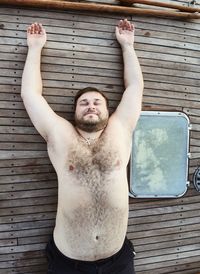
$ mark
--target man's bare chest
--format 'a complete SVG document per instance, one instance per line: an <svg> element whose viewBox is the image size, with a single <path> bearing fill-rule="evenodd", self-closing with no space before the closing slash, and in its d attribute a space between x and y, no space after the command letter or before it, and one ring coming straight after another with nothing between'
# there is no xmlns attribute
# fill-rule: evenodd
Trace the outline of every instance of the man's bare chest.
<svg viewBox="0 0 200 274"><path fill-rule="evenodd" d="M118 147L113 145L109 142L100 141L92 145L88 145L84 143L80 142L74 145L72 145L67 154L66 161L65 165L68 173L76 179L78 183L87 187L91 187L94 183L98 184L98 181L102 185L112 174L118 171L122 168L122 163L123 159L122 154Z"/></svg>

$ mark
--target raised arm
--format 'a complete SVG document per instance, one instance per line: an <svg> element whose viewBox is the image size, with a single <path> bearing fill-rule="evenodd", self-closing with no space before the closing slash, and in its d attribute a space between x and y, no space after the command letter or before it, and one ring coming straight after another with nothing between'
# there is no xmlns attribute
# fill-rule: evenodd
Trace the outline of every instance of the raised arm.
<svg viewBox="0 0 200 274"><path fill-rule="evenodd" d="M122 97L121 101L118 106L114 114L113 115L122 122L125 127L127 126L129 130L134 130L141 111L141 107L143 90L143 78L141 68L137 57L135 52L134 45L134 33L135 29L133 24L132 24L126 19L124 20L120 20L119 24L116 28L116 37L121 47L122 51L123 58L124 64L124 80L125 90Z"/></svg>
<svg viewBox="0 0 200 274"><path fill-rule="evenodd" d="M46 42L46 34L45 30L41 24L35 23L28 27L27 32L27 36L28 52L23 73L22 78L21 96L23 100L26 109L29 115L31 120L35 127L45 140L48 141L50 134L54 131L55 127L58 123L64 119L58 116L50 107L42 95L42 82L40 66L41 64L41 55L42 49Z"/></svg>

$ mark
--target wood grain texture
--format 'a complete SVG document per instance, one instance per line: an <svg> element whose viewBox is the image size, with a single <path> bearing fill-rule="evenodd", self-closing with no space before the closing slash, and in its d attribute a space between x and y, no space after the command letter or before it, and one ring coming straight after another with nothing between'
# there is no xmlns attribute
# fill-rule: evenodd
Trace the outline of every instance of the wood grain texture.
<svg viewBox="0 0 200 274"><path fill-rule="evenodd" d="M48 34L48 41L43 51L42 62L42 72L44 87L43 92L44 96L54 111L66 119L72 120L74 96L79 89L88 86L97 87L104 90L110 101L110 112L114 111L123 93L123 69L121 52L114 35L114 28L121 16L114 14L99 14L83 12L70 12L2 7L0 13L0 188L0 273L5 274L46 274L46 259L44 249L54 227L57 203L57 180L55 172L48 158L45 142L34 128L25 110L20 95L21 77L27 51L26 42L26 27L36 20L44 25ZM151 110L182 111L188 115L192 124L192 130L190 136L190 146L191 156L189 168L189 179L191 183L187 192L183 197L176 199L129 199L130 208L127 235L133 242L137 253L135 263L137 274L170 274L175 273L196 274L200 272L200 229L199 194L195 189L192 183L192 174L200 164L200 72L200 59L199 42L200 20L183 21L139 16L127 17L135 23L136 28L135 47L143 70L145 83L143 102L143 110ZM170 3L186 5L188 1L164 1ZM116 4L115 0L109 0L109 4ZM106 1L100 0L95 2L102 3Z"/></svg>

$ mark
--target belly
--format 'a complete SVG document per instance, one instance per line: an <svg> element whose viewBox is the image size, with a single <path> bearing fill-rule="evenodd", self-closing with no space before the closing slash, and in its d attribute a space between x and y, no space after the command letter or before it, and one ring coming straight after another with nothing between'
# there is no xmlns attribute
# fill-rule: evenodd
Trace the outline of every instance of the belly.
<svg viewBox="0 0 200 274"><path fill-rule="evenodd" d="M107 177L102 184L97 180L89 187L84 184L80 184L73 180L68 184L60 187L58 209L55 232L54 235L56 243L61 251L67 256L75 259L92 261L111 256L119 250L123 243L127 228L128 212L128 186L125 176L121 176L120 174L112 174L112 177Z"/></svg>

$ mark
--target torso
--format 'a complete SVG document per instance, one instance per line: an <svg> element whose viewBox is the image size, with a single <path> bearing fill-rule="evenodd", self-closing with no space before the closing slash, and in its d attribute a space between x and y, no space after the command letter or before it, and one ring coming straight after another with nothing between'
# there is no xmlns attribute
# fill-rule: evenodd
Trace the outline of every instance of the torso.
<svg viewBox="0 0 200 274"><path fill-rule="evenodd" d="M126 233L128 217L128 188L126 168L130 154L131 142L131 138L126 136L123 131L119 132L108 127L96 143L89 145L72 129L70 138L67 137L66 145L63 141L60 146L57 138L55 146L48 146L49 155L57 173L59 186L58 193L58 207L54 235L54 239L57 246L62 253L67 256L74 259L92 261L108 257L116 253L122 246Z"/></svg>

